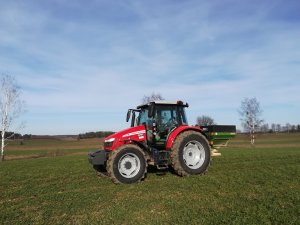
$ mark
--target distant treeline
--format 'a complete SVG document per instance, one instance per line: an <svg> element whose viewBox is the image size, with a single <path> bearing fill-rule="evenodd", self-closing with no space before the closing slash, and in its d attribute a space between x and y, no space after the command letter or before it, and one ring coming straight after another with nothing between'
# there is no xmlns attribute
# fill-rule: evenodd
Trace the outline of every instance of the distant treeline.
<svg viewBox="0 0 300 225"><path fill-rule="evenodd" d="M26 133L26 135L22 135L18 133L10 132L5 132L5 138L14 139L20 139L24 138L24 139L26 138L27 140L28 136ZM1 130L0 132L0 136L2 134ZM28 138L31 138L31 134L30 137Z"/></svg>
<svg viewBox="0 0 300 225"><path fill-rule="evenodd" d="M106 137L114 133L115 132L107 131L100 131L96 132L88 132L83 134L79 134L78 137L78 139L93 138L99 138Z"/></svg>
<svg viewBox="0 0 300 225"><path fill-rule="evenodd" d="M23 135L19 133L9 132L5 132L5 138L12 139L22 139L26 140L31 139L53 139L72 138L82 139L91 138L99 138L106 137L114 133L115 132L107 131L99 131L97 132L89 132L77 135L39 135L25 134ZM1 136L1 132L0 130L0 134Z"/></svg>
<svg viewBox="0 0 300 225"><path fill-rule="evenodd" d="M258 132L267 133L293 133L300 132L300 124L296 125L295 125L288 123L284 124L286 125L277 124L273 123L269 125L270 124L266 124L268 123L261 125L257 130Z"/></svg>
<svg viewBox="0 0 300 225"><path fill-rule="evenodd" d="M5 132L5 138L12 140L15 139L22 139L26 140L31 139L57 139L73 137L71 138L77 138L77 135L39 135L25 134L23 135L19 133L9 132ZM1 132L0 130L0 134L1 136Z"/></svg>
<svg viewBox="0 0 300 225"><path fill-rule="evenodd" d="M296 125L293 125L288 123L284 125L272 123L273 124L269 124L265 123L267 124L263 124L259 127L256 127L256 128L255 132L258 133L300 133L300 124ZM248 131L247 130L241 131L242 130L237 130L237 133L248 133Z"/></svg>

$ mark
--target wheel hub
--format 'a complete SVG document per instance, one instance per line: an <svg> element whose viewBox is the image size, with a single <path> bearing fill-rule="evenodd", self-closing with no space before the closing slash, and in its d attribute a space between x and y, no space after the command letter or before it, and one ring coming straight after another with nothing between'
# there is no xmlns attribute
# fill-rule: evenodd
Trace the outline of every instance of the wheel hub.
<svg viewBox="0 0 300 225"><path fill-rule="evenodd" d="M140 158L139 160L138 156L132 153L126 153L128 154L124 154L120 159L118 163L118 169L121 175L126 178L131 178L135 176L140 171L141 165Z"/></svg>
<svg viewBox="0 0 300 225"><path fill-rule="evenodd" d="M125 164L125 168L128 169L130 169L132 166L130 162L126 162Z"/></svg>
<svg viewBox="0 0 300 225"><path fill-rule="evenodd" d="M183 159L186 165L191 169L197 169L201 167L204 162L205 158L205 153L203 145L199 142L195 141L190 141L184 146L183 153Z"/></svg>

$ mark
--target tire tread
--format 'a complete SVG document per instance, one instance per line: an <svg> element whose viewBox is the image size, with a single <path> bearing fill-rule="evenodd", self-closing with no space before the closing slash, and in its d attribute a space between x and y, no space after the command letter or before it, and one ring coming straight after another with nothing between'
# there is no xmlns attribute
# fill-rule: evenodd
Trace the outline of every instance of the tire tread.
<svg viewBox="0 0 300 225"><path fill-rule="evenodd" d="M179 151L181 143L185 140L184 139L192 135L197 135L203 139L207 144L208 147L209 145L209 157L210 157L208 166L207 166L205 171L198 175L201 175L207 172L211 161L210 146L205 136L202 134L196 131L186 131L180 134L179 134L175 140L171 149L171 158L172 162L171 164L175 172L180 176L187 176L192 175L185 171L180 162L179 157Z"/></svg>
<svg viewBox="0 0 300 225"><path fill-rule="evenodd" d="M145 170L143 174L140 179L139 179L135 182L139 182L145 178L147 171L147 166L146 157L144 152L141 148L136 145L132 144L125 144L127 145L123 145L117 149L112 151L109 156L107 162L107 167L106 167L108 175L111 179L113 183L118 184L122 184L122 182L121 181L117 179L116 175L114 173L114 162L119 152L120 153L124 149L129 148L133 148L141 152L145 161Z"/></svg>

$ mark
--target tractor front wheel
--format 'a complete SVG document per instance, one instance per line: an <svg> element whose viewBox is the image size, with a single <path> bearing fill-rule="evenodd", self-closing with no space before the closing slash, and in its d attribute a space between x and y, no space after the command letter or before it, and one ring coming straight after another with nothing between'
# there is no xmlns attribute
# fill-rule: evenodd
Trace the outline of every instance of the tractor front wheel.
<svg viewBox="0 0 300 225"><path fill-rule="evenodd" d="M145 156L142 149L135 145L129 144L121 147L111 152L108 158L107 165L107 170L108 174L111 178L114 183L132 183L141 181L145 177L147 165L146 163Z"/></svg>
<svg viewBox="0 0 300 225"><path fill-rule="evenodd" d="M181 134L176 138L174 142L171 150L171 154L172 166L176 173L181 176L194 175L202 174L207 170L210 163L210 159L211 155L210 148L209 144L206 138L201 133L194 131L186 131Z"/></svg>

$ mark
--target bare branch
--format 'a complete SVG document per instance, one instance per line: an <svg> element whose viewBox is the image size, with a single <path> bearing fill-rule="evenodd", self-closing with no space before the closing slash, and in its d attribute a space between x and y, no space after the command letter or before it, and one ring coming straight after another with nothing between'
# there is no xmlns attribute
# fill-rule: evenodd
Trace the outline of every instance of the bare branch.
<svg viewBox="0 0 300 225"><path fill-rule="evenodd" d="M157 94L153 92L150 96L146 96L145 94L142 100L142 103L145 104L146 104L152 101L160 100L164 100L164 99L161 94L157 93Z"/></svg>
<svg viewBox="0 0 300 225"><path fill-rule="evenodd" d="M5 133L10 129L11 129L12 124L17 120L24 111L24 101L22 101L20 97L21 93L20 89L17 85L16 81L14 77L10 75L2 75L0 81L0 118L1 144L1 156L0 160L2 160L4 155L5 141L11 137L5 138ZM12 137L15 134L13 133Z"/></svg>

